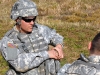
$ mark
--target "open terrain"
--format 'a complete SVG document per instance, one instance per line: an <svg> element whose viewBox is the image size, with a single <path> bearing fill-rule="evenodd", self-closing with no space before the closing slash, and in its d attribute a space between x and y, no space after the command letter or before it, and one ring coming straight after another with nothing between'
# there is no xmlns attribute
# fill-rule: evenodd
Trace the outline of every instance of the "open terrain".
<svg viewBox="0 0 100 75"><path fill-rule="evenodd" d="M87 57L89 53L87 49L88 42L91 41L94 36L99 32L100 32L100 0L33 0L37 5L39 14L37 18L37 22L41 24L46 25L52 28L56 29L56 31L64 37L64 47L63 49L65 58L61 60L61 65L64 65L66 63L71 63L79 57L80 53L84 53ZM0 39L2 39L2 38L6 32L12 28L15 23L14 21L10 19L10 14L11 8L14 2L18 0L0 0ZM3 59L1 55L0 56L0 75L4 75L6 70L8 69L8 65L4 59Z"/></svg>

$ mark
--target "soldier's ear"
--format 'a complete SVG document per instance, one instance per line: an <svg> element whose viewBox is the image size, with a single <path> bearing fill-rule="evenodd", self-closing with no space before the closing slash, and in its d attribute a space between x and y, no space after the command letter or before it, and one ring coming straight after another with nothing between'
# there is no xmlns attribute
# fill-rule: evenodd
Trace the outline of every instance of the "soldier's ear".
<svg viewBox="0 0 100 75"><path fill-rule="evenodd" d="M20 25L19 26L21 25L21 21L22 17L19 16L15 21L16 21L16 25Z"/></svg>
<svg viewBox="0 0 100 75"><path fill-rule="evenodd" d="M16 25L20 25L21 24L21 20L19 19L16 20Z"/></svg>
<svg viewBox="0 0 100 75"><path fill-rule="evenodd" d="M91 48L91 46L92 42L89 42L88 46L88 50L92 49Z"/></svg>

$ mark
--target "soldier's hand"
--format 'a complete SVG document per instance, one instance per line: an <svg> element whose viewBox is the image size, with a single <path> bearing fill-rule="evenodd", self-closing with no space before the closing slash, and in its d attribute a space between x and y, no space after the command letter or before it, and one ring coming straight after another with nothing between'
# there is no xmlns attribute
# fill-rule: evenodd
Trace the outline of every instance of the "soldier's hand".
<svg viewBox="0 0 100 75"><path fill-rule="evenodd" d="M55 49L58 53L59 54L58 59L60 59L64 57L62 47L59 43L55 48L54 46L54 51Z"/></svg>
<svg viewBox="0 0 100 75"><path fill-rule="evenodd" d="M49 50L48 53L50 58L59 59L58 57L59 55L57 51L53 50Z"/></svg>

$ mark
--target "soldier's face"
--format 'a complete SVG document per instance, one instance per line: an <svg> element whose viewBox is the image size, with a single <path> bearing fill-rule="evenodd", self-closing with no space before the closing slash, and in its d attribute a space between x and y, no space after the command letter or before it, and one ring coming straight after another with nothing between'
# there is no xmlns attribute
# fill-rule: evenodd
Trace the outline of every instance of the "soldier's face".
<svg viewBox="0 0 100 75"><path fill-rule="evenodd" d="M33 26L35 22L36 17L22 17L21 23L20 27L21 25L21 32L24 33L28 33L32 32L33 28Z"/></svg>

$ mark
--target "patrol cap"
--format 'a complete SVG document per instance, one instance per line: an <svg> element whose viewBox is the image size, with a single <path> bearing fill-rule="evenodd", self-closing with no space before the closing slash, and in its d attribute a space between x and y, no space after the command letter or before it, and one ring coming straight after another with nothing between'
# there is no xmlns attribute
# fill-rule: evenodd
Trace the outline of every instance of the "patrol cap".
<svg viewBox="0 0 100 75"><path fill-rule="evenodd" d="M12 7L11 13L10 17L11 15L11 19L16 20L19 16L23 17L32 16L37 16L38 14L37 8L35 3L33 1L29 0L18 0L17 3L16 1Z"/></svg>

